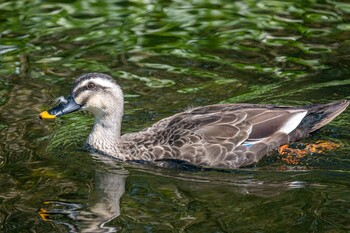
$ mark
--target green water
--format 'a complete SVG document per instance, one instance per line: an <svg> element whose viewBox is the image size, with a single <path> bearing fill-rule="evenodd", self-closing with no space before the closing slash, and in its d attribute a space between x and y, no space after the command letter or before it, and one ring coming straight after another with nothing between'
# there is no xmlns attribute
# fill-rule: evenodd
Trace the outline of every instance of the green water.
<svg viewBox="0 0 350 233"><path fill-rule="evenodd" d="M75 113L50 122L43 122L38 119L38 113L54 105L54 98L67 94L75 77L86 72L104 72L114 76L125 92L125 114L122 132L137 131L161 119L189 107L218 103L268 103L288 105L323 103L350 97L350 3L346 1L321 0L279 1L232 1L216 0L172 1L158 0L108 1L96 0L58 1L21 0L0 2L0 232L271 232L350 232L350 109L303 143L327 140L341 145L338 149L305 156L294 164L288 164L276 151L257 164L248 168L229 171L168 170L151 168L139 165L121 164L93 157L81 148L92 124L91 116L85 113Z"/></svg>

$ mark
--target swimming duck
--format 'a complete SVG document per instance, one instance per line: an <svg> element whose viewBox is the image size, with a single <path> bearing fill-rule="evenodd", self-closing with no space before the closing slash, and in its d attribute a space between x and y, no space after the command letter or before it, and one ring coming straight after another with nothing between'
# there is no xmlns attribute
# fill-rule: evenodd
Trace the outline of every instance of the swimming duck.
<svg viewBox="0 0 350 233"><path fill-rule="evenodd" d="M237 168L255 163L272 150L289 143L305 137L328 123L345 110L349 104L349 100L341 100L326 104L318 104L299 107L292 107L269 105L247 104L218 104L193 108L158 121L154 125L139 132L121 135L121 124L124 106L123 92L120 87L111 76L100 73L90 73L79 76L75 81L70 94L67 99L51 109L40 114L40 119L52 119L81 109L91 112L94 116L94 126L86 141L85 147L96 152L111 156L124 161L165 161L170 160L186 162L198 166L221 168Z"/></svg>

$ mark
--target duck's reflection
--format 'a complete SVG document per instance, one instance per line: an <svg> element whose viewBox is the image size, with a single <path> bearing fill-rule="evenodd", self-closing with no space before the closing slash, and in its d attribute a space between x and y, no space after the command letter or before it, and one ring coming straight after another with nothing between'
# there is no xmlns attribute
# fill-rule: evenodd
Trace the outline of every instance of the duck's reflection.
<svg viewBox="0 0 350 233"><path fill-rule="evenodd" d="M94 206L90 208L91 213L97 216L94 220L96 224L93 229L101 228L102 229L106 228L112 230L112 229L105 226L109 221L120 215L120 200L125 191L125 182L127 174L124 170L116 170L113 172L109 171L108 173L96 173L96 187L95 192L98 196L98 200L100 200L100 203L98 203ZM106 232L112 232L111 230Z"/></svg>
<svg viewBox="0 0 350 233"><path fill-rule="evenodd" d="M105 168L95 172L94 183L95 184L91 192L90 198L93 199L88 203L97 203L89 207L79 204L57 201L43 201L44 207L39 210L39 214L44 221L51 221L57 224L65 226L68 230L68 232L97 232L95 233L104 232L117 232L116 228L106 225L113 219L120 215L120 200L125 191L125 183L128 172L125 169L112 167ZM109 163L108 158L104 158L104 163Z"/></svg>
<svg viewBox="0 0 350 233"><path fill-rule="evenodd" d="M105 164L95 171L94 184L90 192L88 203L95 203L90 206L59 201L45 201L43 208L40 209L39 213L42 219L53 222L59 226L64 226L70 232L117 232L119 229L113 223L107 224L120 215L120 200L124 193L126 180L128 173L125 169L116 167L116 161L105 158L96 157ZM174 186L190 190L195 193L202 193L207 191L209 187L227 187L236 194L251 195L267 198L280 195L291 189L300 188L311 185L305 182L301 182L297 180L290 181L290 175L287 174L286 180L280 179L276 179L272 174L267 177L259 177L258 171L247 170L225 171L180 171L172 171L147 167L138 166L137 168L133 167L128 167L136 173L140 175L138 182L143 180L147 183L151 179L155 177L164 177L174 181ZM130 177L131 183L135 178L135 173Z"/></svg>

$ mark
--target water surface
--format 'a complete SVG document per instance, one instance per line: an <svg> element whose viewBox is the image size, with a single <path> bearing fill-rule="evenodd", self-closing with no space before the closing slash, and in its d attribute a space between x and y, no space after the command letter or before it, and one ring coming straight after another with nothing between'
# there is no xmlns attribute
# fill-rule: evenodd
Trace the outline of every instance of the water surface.
<svg viewBox="0 0 350 233"><path fill-rule="evenodd" d="M81 149L92 123L91 115L84 113L75 113L51 122L40 122L38 113L54 105L54 98L67 94L75 77L85 72L104 72L112 75L123 88L126 100L123 132L134 132L188 107L219 103L267 103L289 105L324 103L340 99L350 98L350 4L346 1L212 1L208 0L182 1L106 1L92 0L62 1L19 0L15 1L0 1L0 145L0 232L204 232L319 232L350 232L350 111L348 110L314 135L296 145L300 146L323 140L339 144L337 149L307 155L301 158L286 158L275 152L257 164L248 168L226 171L204 170L167 170L128 164L119 164L97 156L93 156Z"/></svg>

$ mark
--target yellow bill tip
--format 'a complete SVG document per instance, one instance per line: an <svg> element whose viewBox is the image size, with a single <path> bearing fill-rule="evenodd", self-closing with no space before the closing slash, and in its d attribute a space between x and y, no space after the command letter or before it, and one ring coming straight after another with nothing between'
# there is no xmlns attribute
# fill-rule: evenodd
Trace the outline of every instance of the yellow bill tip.
<svg viewBox="0 0 350 233"><path fill-rule="evenodd" d="M48 111L45 111L41 113L39 117L41 119L55 119L56 117L56 116L49 114Z"/></svg>

